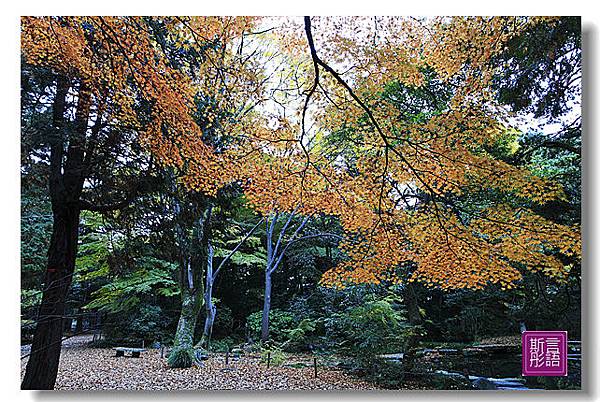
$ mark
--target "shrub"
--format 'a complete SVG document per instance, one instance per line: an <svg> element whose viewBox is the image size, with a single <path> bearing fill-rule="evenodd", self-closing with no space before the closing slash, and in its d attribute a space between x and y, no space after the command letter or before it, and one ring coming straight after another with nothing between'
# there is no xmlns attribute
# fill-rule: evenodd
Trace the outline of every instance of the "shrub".
<svg viewBox="0 0 600 402"><path fill-rule="evenodd" d="M228 338L223 338L225 339L211 341L210 344L210 349L211 351L223 353L231 349L235 343L234 339Z"/></svg>
<svg viewBox="0 0 600 402"><path fill-rule="evenodd" d="M212 336L220 338L229 335L233 332L234 321L231 308L224 304L218 304L217 312L214 323L213 328Z"/></svg>
<svg viewBox="0 0 600 402"><path fill-rule="evenodd" d="M261 350L261 363L267 364L269 357L270 353L270 366L278 367L285 363L287 359L287 355L279 348L275 347L265 348Z"/></svg>
<svg viewBox="0 0 600 402"><path fill-rule="evenodd" d="M286 350L308 350L312 344L314 333L317 327L318 321L314 320L311 318L305 318L300 321L295 328L289 330L285 330L285 335L287 339L282 346L285 346Z"/></svg>
<svg viewBox="0 0 600 402"><path fill-rule="evenodd" d="M155 305L140 305L136 311L126 312L110 315L104 327L104 331L108 340L120 344L140 347L143 339L146 345L151 344L157 341L163 342L173 336L168 329L172 319L165 315L161 308Z"/></svg>
<svg viewBox="0 0 600 402"><path fill-rule="evenodd" d="M327 335L337 340L337 345L340 352L354 357L359 360L365 362L374 360L380 354L394 352L402 349L410 327L404 320L401 314L389 300L382 299L365 302L362 306L351 307L340 313L334 314L325 320Z"/></svg>
<svg viewBox="0 0 600 402"><path fill-rule="evenodd" d="M269 331L271 339L276 342L282 342L287 339L286 332L294 328L294 318L292 314L286 311L274 309L269 312ZM247 331L250 338L257 339L260 337L262 318L262 310L249 315L246 322Z"/></svg>

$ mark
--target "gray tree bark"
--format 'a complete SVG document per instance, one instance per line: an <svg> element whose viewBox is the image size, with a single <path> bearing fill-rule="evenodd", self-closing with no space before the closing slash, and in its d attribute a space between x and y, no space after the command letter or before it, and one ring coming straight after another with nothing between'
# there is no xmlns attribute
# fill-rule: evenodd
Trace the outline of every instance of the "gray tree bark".
<svg viewBox="0 0 600 402"><path fill-rule="evenodd" d="M265 269L265 284L263 306L261 325L261 341L266 342L269 338L269 314L271 309L272 275L280 264L288 248L294 243L302 239L314 236L297 237L308 221L310 217L305 217L287 241L284 240L287 230L296 214L297 209L289 214L287 219L280 231L276 241L274 243L274 235L275 227L279 217L279 213L274 213L266 222L266 235L267 261Z"/></svg>
<svg viewBox="0 0 600 402"><path fill-rule="evenodd" d="M214 249L209 243L208 248L208 254L206 276L205 294L206 318L203 331L203 334L197 348L209 348L215 319L216 318L217 308L212 299L212 295L215 281L220 271L231 258L259 226L265 218L261 218L250 231L248 231L238 244L234 248L220 263L216 270L213 269Z"/></svg>

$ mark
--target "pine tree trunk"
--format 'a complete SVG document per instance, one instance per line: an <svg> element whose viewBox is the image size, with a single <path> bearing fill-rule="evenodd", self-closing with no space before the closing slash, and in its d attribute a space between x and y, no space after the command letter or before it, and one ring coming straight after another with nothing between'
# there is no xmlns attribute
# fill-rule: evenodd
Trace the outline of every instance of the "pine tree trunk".
<svg viewBox="0 0 600 402"><path fill-rule="evenodd" d="M70 85L69 81L63 77L58 77L56 94L53 105L53 118L51 130L49 134L50 158L49 192L53 213L53 230L49 246L47 268L45 276L44 289L29 359L21 386L22 389L53 389L57 377L63 331L63 318L65 311L65 303L72 280L77 253L78 231L80 220L80 208L79 201L83 187L84 163L84 144L90 110L91 94L83 84L80 89L75 120L75 129L71 131L64 131L64 115L66 108L66 98ZM68 137L68 147L65 158L65 145Z"/></svg>
<svg viewBox="0 0 600 402"><path fill-rule="evenodd" d="M54 208L53 231L48 254L48 261L45 279L45 289L40 307L30 355L23 381L21 385L21 389L32 389L49 390L54 388L58 369L63 331L63 318L65 310L65 303L71 283L74 270L77 251L78 230L80 210L75 206L60 206Z"/></svg>

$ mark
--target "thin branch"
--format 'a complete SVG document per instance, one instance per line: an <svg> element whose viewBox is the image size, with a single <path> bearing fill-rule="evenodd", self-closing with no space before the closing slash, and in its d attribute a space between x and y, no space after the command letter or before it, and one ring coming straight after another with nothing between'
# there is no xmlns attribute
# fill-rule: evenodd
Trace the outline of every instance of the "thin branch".
<svg viewBox="0 0 600 402"><path fill-rule="evenodd" d="M260 219L250 231L248 231L244 237L236 246L221 262L216 270L214 271L213 276L213 282L216 277L221 269L224 265L238 250L244 243L254 232L265 219L264 217Z"/></svg>

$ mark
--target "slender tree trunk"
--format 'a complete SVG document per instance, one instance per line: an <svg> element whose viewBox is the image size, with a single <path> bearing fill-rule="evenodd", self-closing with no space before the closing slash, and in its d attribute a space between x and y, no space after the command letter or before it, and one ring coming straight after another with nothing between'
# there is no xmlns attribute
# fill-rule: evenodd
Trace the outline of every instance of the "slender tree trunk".
<svg viewBox="0 0 600 402"><path fill-rule="evenodd" d="M269 337L269 314L271 307L272 279L272 274L279 266L287 249L293 242L297 240L296 237L308 221L309 217L305 217L301 223L296 228L292 235L292 240L284 241L284 237L287 229L296 213L296 208L293 212L289 213L288 217L281 229L276 242L273 243L274 230L279 217L279 213L273 213L266 221L266 236L267 262L265 272L265 281L264 300L261 325L261 341L266 342Z"/></svg>
<svg viewBox="0 0 600 402"><path fill-rule="evenodd" d="M198 346L201 348L209 348L212 331L216 314L216 307L212 301L213 284L216 276L213 270L213 262L214 252L213 247L209 244L208 251L208 257L206 271L206 279L204 299L206 314L205 323L202 336Z"/></svg>
<svg viewBox="0 0 600 402"><path fill-rule="evenodd" d="M265 280L264 301L262 314L261 331L261 341L266 342L269 337L269 315L271 307L271 293L272 287L271 272L269 266L265 271Z"/></svg>
<svg viewBox="0 0 600 402"><path fill-rule="evenodd" d="M197 346L201 348L209 348L214 322L216 317L217 307L212 301L212 294L215 280L220 270L224 265L236 252L261 223L263 219L262 219L250 230L246 234L238 244L221 262L215 271L213 264L214 258L214 249L210 243L208 246L208 255L206 271L206 284L205 295L206 317L202 338Z"/></svg>
<svg viewBox="0 0 600 402"><path fill-rule="evenodd" d="M207 348L209 347L214 323L216 317L217 309L212 300L212 281L205 291L206 296L205 298L205 302L206 318L202 336L200 343L199 342L200 347Z"/></svg>

